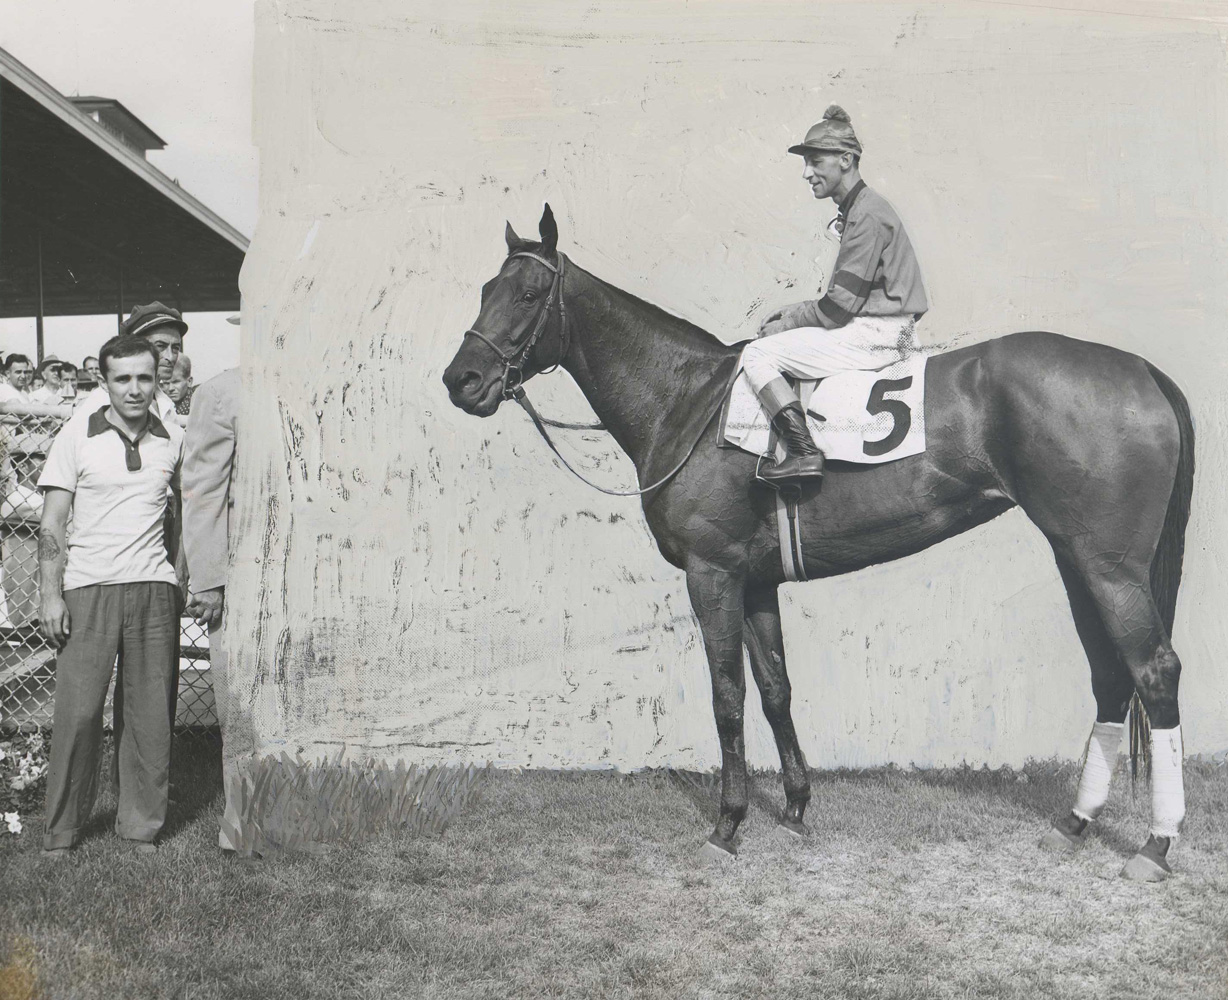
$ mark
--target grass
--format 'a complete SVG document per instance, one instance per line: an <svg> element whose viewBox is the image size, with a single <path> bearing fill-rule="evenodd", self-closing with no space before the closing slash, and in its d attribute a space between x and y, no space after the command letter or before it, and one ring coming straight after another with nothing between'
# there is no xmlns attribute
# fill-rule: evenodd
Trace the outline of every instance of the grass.
<svg viewBox="0 0 1228 1000"><path fill-rule="evenodd" d="M335 844L357 844L387 832L410 836L441 835L493 771L492 767L407 766L402 762L391 768L386 762L342 760L344 751L340 749L333 760L320 762L291 758L287 753L255 759L240 779L235 823L223 819L223 834L234 849L247 858L297 851L320 854Z"/></svg>
<svg viewBox="0 0 1228 1000"><path fill-rule="evenodd" d="M776 775L758 775L737 862L713 868L697 862L694 853L715 820L716 784L708 775L498 772L442 838L391 839L249 866L215 849L220 803L215 750L198 745L179 755L175 777L178 799L163 849L150 859L120 853L104 806L95 835L66 863L41 862L36 821L19 837L0 837L0 984L0 999L25 998L380 998L831 998L877 1000L936 998L1223 998L1228 991L1228 768L1194 762L1187 767L1189 815L1185 837L1175 850L1176 877L1161 885L1126 884L1116 873L1145 836L1149 797L1143 788L1135 800L1120 775L1108 813L1080 855L1056 860L1034 846L1051 818L1069 806L1077 777L1074 767L1035 763L1021 772L976 770L817 772L809 819L816 836L804 843L780 842L771 835L782 796Z"/></svg>

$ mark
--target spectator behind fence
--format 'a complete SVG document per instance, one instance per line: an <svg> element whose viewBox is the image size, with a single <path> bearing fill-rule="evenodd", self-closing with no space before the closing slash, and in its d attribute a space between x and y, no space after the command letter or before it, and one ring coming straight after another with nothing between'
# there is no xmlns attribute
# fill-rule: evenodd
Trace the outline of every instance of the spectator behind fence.
<svg viewBox="0 0 1228 1000"><path fill-rule="evenodd" d="M39 541L42 633L59 649L44 834L44 855L61 858L78 842L92 809L97 787L104 701L113 666L119 658L113 706L117 811L114 830L139 853L150 853L166 819L172 720L177 695L174 665L180 606L174 553L167 550L178 532L167 531L168 490L178 491L184 431L163 423L151 409L156 387L158 352L148 340L120 336L104 344L99 356L109 402L85 417L76 414L55 439L38 485L46 492ZM74 523L71 539L66 545L65 531L70 512Z"/></svg>
<svg viewBox="0 0 1228 1000"><path fill-rule="evenodd" d="M23 418L34 417L51 417L66 418L72 414L72 407L59 402L48 403L33 398L29 390L34 372L30 359L22 354L14 353L6 360L5 377L0 383L0 421L11 425L21 423Z"/></svg>
<svg viewBox="0 0 1228 1000"><path fill-rule="evenodd" d="M211 680L223 743L223 773L225 804L219 835L219 847L234 850L231 832L238 829L239 775L228 741L233 714L230 705L235 694L227 682L228 655L222 642L226 584L229 566L229 529L234 499L232 485L236 447L238 398L241 384L238 369L230 369L205 382L195 393L185 439L182 481L183 497L183 544L188 564L190 587L188 611L209 629Z"/></svg>
<svg viewBox="0 0 1228 1000"><path fill-rule="evenodd" d="M81 369L87 376L89 381L96 383L101 383L101 372L97 357L89 356L83 359Z"/></svg>
<svg viewBox="0 0 1228 1000"><path fill-rule="evenodd" d="M134 336L147 340L154 349L158 359L157 383L161 384L169 379L172 373L175 359L179 357L182 349L182 339L188 328L178 311L157 301L146 305L137 305L123 324L120 336ZM101 385L89 393L78 403L75 417L88 420L89 415L107 405L109 400L107 388ZM156 385L151 410L164 423L177 424L175 403Z"/></svg>
<svg viewBox="0 0 1228 1000"><path fill-rule="evenodd" d="M3 567L2 592L4 606L3 623L10 627L22 627L38 623L39 605L37 534L43 506L43 496L36 485L46 457L42 452L15 453L4 458L5 495L2 507L4 538L2 560ZM13 441L13 432L0 424L0 435L7 446Z"/></svg>
<svg viewBox="0 0 1228 1000"><path fill-rule="evenodd" d="M34 371L29 357L15 352L6 359L4 377L0 382L0 427L4 432L3 444L4 456L0 464L0 515L3 521L2 580L4 611L0 616L8 625L25 625L36 619L38 610L36 538L27 523L30 506L22 492L31 483L24 470L31 457L45 452L63 420L72 413L70 406L33 400L28 390Z"/></svg>
<svg viewBox="0 0 1228 1000"><path fill-rule="evenodd" d="M66 401L70 402L75 393L75 367L64 363L54 355L48 355L38 367L37 374L43 381L43 386L30 392L31 401L55 405ZM64 378L66 367L74 372L71 382Z"/></svg>
<svg viewBox="0 0 1228 1000"><path fill-rule="evenodd" d="M61 400L70 404L74 404L77 393L77 367L70 362L61 362L60 369L61 384L59 392Z"/></svg>
<svg viewBox="0 0 1228 1000"><path fill-rule="evenodd" d="M46 453L33 451L21 455L12 463L13 471L10 489L4 508L5 519L30 523L37 525L40 521L44 505L44 496L37 485L46 461Z"/></svg>
<svg viewBox="0 0 1228 1000"><path fill-rule="evenodd" d="M192 399L196 388L193 384L191 374L192 370L190 358L184 354L180 354L174 364L172 372L163 389L176 405L176 412L180 415L186 417L190 412Z"/></svg>

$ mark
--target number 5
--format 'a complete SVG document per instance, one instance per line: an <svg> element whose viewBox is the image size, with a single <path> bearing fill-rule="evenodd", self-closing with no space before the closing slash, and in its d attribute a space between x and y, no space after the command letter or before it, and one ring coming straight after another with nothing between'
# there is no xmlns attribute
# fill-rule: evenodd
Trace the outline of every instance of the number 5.
<svg viewBox="0 0 1228 1000"><path fill-rule="evenodd" d="M881 379L873 385L865 410L870 414L890 413L893 421L892 429L886 437L880 440L863 442L863 453L868 456L875 457L883 456L898 447L905 439L911 426L911 410L905 401L885 398L886 393L903 391L911 387L913 380L912 375L899 379Z"/></svg>

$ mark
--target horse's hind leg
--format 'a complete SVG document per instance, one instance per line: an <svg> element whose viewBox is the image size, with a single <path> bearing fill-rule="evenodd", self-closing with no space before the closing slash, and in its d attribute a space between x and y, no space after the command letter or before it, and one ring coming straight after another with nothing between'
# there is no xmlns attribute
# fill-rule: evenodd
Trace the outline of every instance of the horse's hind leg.
<svg viewBox="0 0 1228 1000"><path fill-rule="evenodd" d="M1165 856L1178 835L1185 811L1178 691L1181 665L1152 594L1148 574L1103 571L1080 573L1108 637L1129 674L1151 723L1152 785L1152 822L1149 840L1122 871L1124 876L1156 881L1170 871Z"/></svg>
<svg viewBox="0 0 1228 1000"><path fill-rule="evenodd" d="M801 750L791 715L791 688L786 669L777 585L747 588L745 600L745 639L753 675L760 692L764 713L772 729L781 759L786 799L786 806L779 823L783 829L798 836L807 834L803 819L810 794L810 786L805 759Z"/></svg>
<svg viewBox="0 0 1228 1000"><path fill-rule="evenodd" d="M1068 851L1078 847L1090 823L1098 817L1106 804L1124 730L1124 721L1134 689L1134 681L1101 619L1099 610L1077 570L1058 553L1057 562L1067 593L1076 628L1091 667L1092 686L1097 705L1096 719L1086 747L1079 787L1072 810L1057 821L1041 842L1041 846L1051 850Z"/></svg>

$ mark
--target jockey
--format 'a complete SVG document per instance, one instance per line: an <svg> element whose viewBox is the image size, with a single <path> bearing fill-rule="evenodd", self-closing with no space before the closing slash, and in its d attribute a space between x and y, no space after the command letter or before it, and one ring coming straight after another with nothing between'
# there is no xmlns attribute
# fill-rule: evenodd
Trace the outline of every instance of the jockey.
<svg viewBox="0 0 1228 1000"><path fill-rule="evenodd" d="M863 182L858 171L862 149L844 109L832 104L821 121L810 128L803 142L788 151L805 157L804 177L817 199L831 198L839 208L832 226L841 239L833 275L824 297L787 306L769 316L742 355L742 366L785 447L786 458L763 468L759 477L773 484L823 476L824 457L811 437L800 399L783 375L809 381L849 370L877 370L898 361L919 348L914 323L929 308L917 261L904 227L890 204Z"/></svg>

